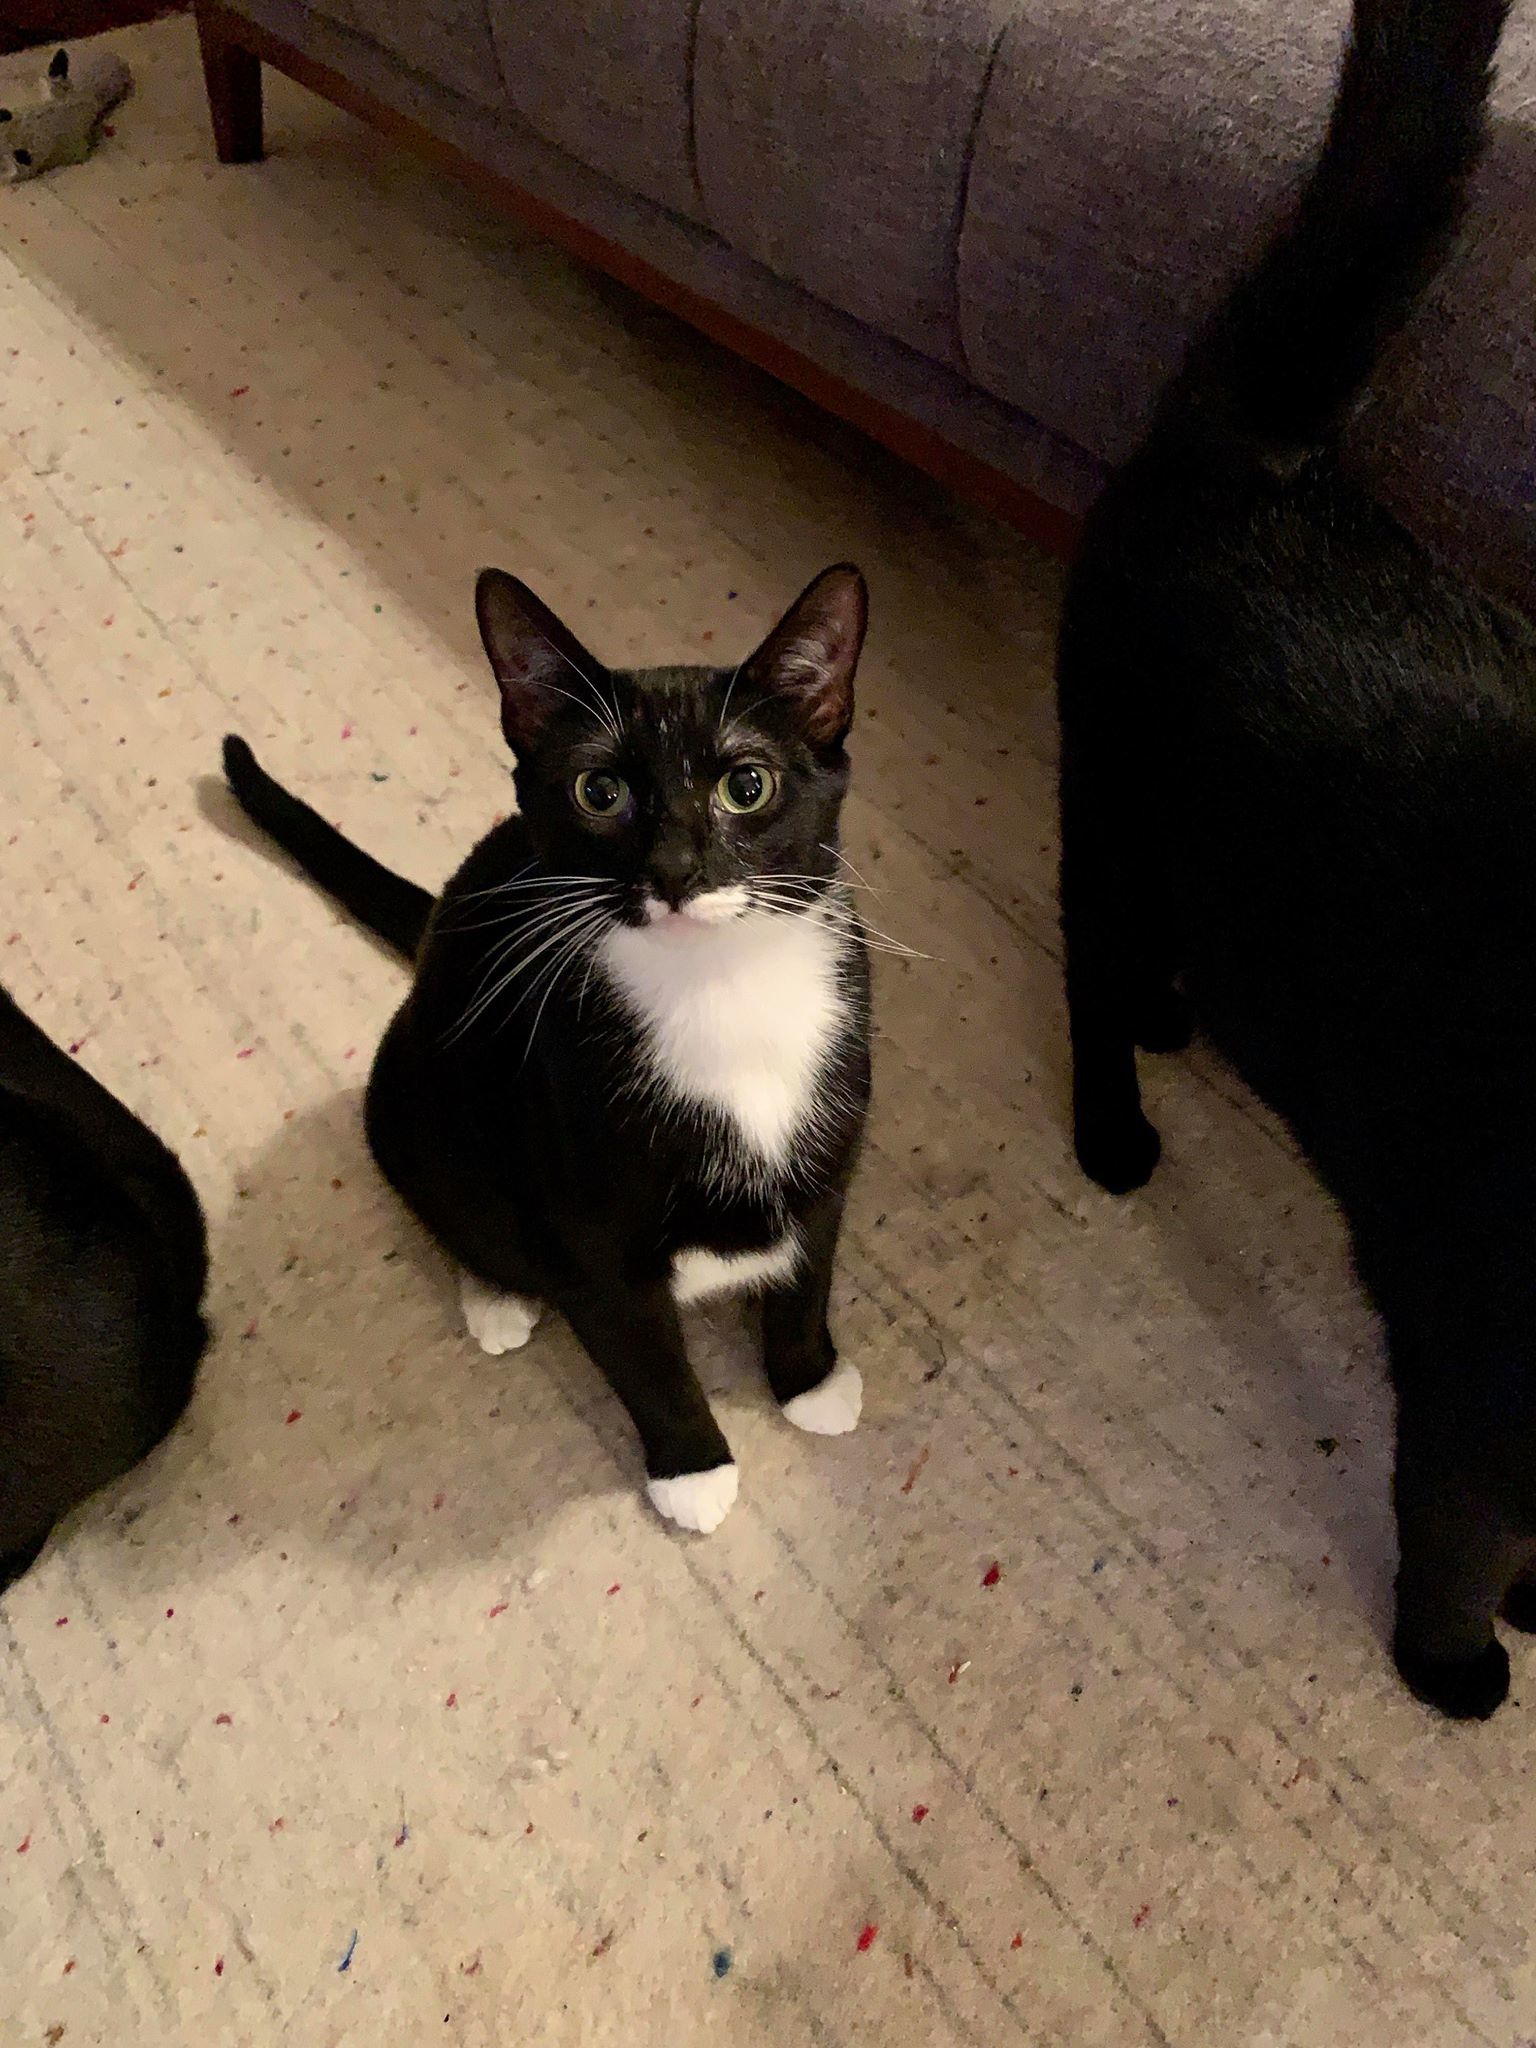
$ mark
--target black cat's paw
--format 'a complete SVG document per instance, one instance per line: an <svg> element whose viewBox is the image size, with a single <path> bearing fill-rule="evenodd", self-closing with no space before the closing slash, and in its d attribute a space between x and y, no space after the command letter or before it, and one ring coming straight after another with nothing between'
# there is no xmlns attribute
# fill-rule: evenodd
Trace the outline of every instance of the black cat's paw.
<svg viewBox="0 0 1536 2048"><path fill-rule="evenodd" d="M1159 1134L1143 1116L1137 1115L1133 1120L1117 1122L1112 1128L1079 1121L1075 1136L1076 1155L1081 1168L1089 1178L1111 1195L1124 1195L1145 1185L1158 1163L1161 1149Z"/></svg>
<svg viewBox="0 0 1536 2048"><path fill-rule="evenodd" d="M1429 1656L1406 1645L1400 1633L1394 1644L1394 1661L1401 1677L1415 1697L1449 1717L1458 1720L1484 1720L1490 1717L1506 1699L1510 1684L1510 1662L1505 1648L1494 1639L1479 1654L1467 1659L1448 1659Z"/></svg>
<svg viewBox="0 0 1536 2048"><path fill-rule="evenodd" d="M1536 1584L1521 1581L1509 1589L1502 1607L1502 1616L1510 1625L1523 1632L1536 1634Z"/></svg>
<svg viewBox="0 0 1536 2048"><path fill-rule="evenodd" d="M1141 1050L1150 1054L1166 1054L1185 1050L1191 1041L1194 1027L1192 1010L1184 996L1171 986L1146 994L1137 1006L1134 1029L1135 1042Z"/></svg>

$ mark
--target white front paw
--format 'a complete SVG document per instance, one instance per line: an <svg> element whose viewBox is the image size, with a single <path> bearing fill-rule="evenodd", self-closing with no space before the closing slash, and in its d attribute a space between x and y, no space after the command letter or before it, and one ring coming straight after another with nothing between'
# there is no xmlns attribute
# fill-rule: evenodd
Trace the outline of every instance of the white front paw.
<svg viewBox="0 0 1536 2048"><path fill-rule="evenodd" d="M732 1462L708 1470L647 1481L647 1493L653 1505L661 1515L685 1529L708 1534L718 1527L738 1496L738 1467Z"/></svg>
<svg viewBox="0 0 1536 2048"><path fill-rule="evenodd" d="M532 1298L498 1290L467 1271L460 1275L460 1302L467 1329L483 1351L495 1357L526 1345L540 1317L541 1305Z"/></svg>
<svg viewBox="0 0 1536 2048"><path fill-rule="evenodd" d="M851 1432L859 1421L862 1405L862 1379L857 1369L840 1360L821 1383L784 1403L782 1413L793 1425L808 1432L823 1435L837 1435Z"/></svg>

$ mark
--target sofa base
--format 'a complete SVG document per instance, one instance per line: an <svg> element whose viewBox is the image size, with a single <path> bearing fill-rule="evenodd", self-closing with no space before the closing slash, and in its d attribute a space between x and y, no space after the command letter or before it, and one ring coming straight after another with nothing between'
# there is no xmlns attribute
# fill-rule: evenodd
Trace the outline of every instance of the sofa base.
<svg viewBox="0 0 1536 2048"><path fill-rule="evenodd" d="M769 332L758 328L489 168L326 64L216 0L198 0L196 15L216 150L221 163L258 161L263 152L260 66L269 65L390 137L579 259L610 275L879 443L973 505L1004 519L1043 549L1058 556L1071 555L1080 527L1080 521L929 427L833 373Z"/></svg>

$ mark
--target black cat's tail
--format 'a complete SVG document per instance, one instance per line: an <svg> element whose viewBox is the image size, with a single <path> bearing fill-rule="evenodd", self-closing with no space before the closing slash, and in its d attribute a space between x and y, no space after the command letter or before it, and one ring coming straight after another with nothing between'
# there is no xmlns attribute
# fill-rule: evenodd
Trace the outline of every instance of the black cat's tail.
<svg viewBox="0 0 1536 2048"><path fill-rule="evenodd" d="M1482 149L1493 57L1512 0L1355 0L1352 30L1324 146L1290 218L1195 343L1160 415L1164 431L1237 450L1285 475L1333 438L1388 339L1406 317L1442 262L1459 224L1467 184Z"/></svg>
<svg viewBox="0 0 1536 2048"><path fill-rule="evenodd" d="M416 955L434 900L430 893L392 872L352 843L308 805L289 793L261 768L247 742L231 734L223 742L223 761L229 787L243 810L352 916L410 961Z"/></svg>

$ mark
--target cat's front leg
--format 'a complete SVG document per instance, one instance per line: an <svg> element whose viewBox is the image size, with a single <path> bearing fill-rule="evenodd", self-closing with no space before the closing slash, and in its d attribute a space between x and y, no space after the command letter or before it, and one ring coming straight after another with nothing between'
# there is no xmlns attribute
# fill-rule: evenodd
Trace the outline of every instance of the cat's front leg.
<svg viewBox="0 0 1536 2048"><path fill-rule="evenodd" d="M647 1494L659 1513L686 1529L708 1534L718 1526L738 1496L738 1470L687 1356L675 1306L664 1282L637 1288L619 1283L589 1285L559 1298L558 1304L593 1360L624 1405L640 1436L648 1475Z"/></svg>
<svg viewBox="0 0 1536 2048"><path fill-rule="evenodd" d="M762 1299L764 1366L773 1391L789 1421L813 1434L833 1435L851 1431L858 1422L862 1405L862 1379L856 1368L838 1359L827 1323L827 1310L843 1205L841 1192L825 1198L800 1225L800 1259L787 1279L770 1287Z"/></svg>

